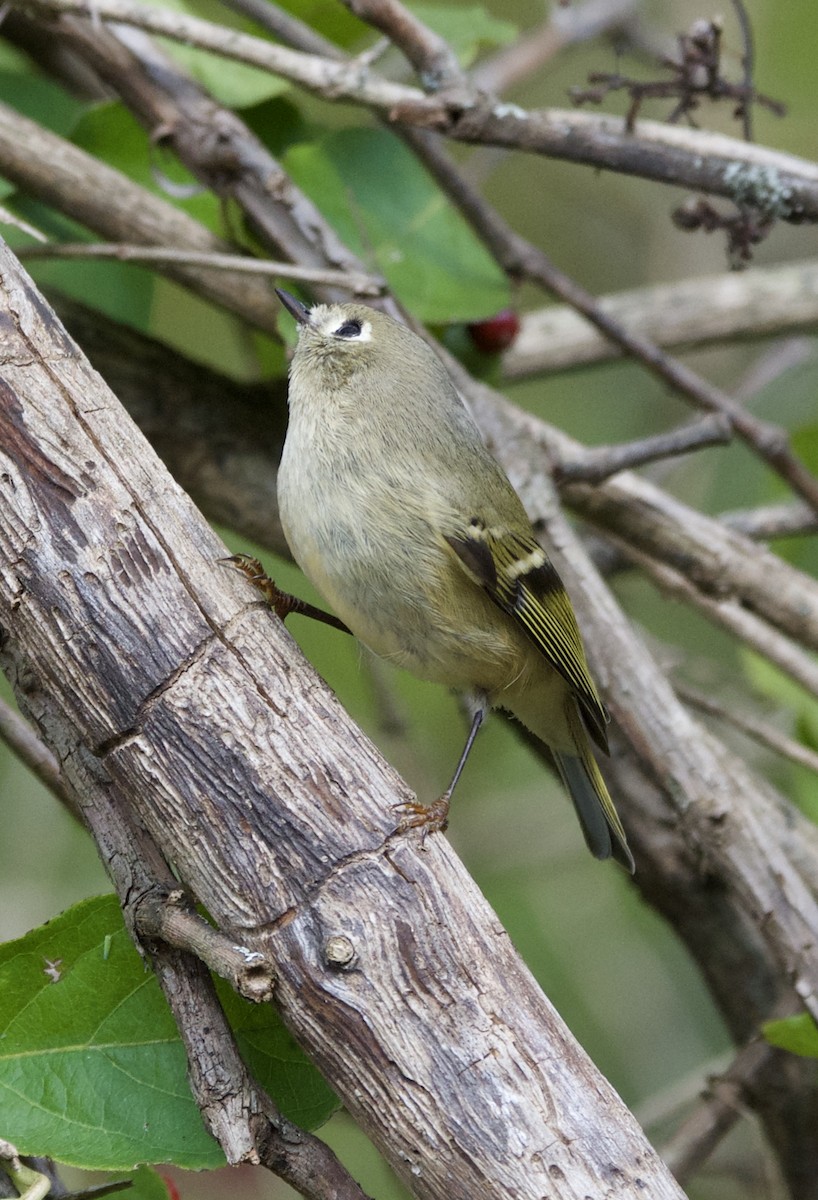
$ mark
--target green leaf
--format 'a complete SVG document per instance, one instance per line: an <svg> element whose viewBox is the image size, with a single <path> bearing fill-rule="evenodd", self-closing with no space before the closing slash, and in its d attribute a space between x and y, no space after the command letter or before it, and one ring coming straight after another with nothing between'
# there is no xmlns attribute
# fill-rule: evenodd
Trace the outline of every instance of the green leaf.
<svg viewBox="0 0 818 1200"><path fill-rule="evenodd" d="M167 1186L164 1180L153 1168L146 1166L140 1166L132 1177L132 1186L122 1194L129 1200L168 1200L169 1194Z"/></svg>
<svg viewBox="0 0 818 1200"><path fill-rule="evenodd" d="M157 170L172 181L198 186L197 181L173 155L151 145L146 132L127 109L120 102L106 102L95 106L84 113L76 123L72 139L76 145L169 202L173 203L218 233L224 233L224 224L222 211L218 198L207 189L197 190L195 194L181 201L171 196L158 182Z"/></svg>
<svg viewBox="0 0 818 1200"><path fill-rule="evenodd" d="M280 158L288 147L299 142L304 142L321 135L321 131L311 126L307 121L301 110L289 98L277 97L245 110L242 115L245 122L272 154Z"/></svg>
<svg viewBox="0 0 818 1200"><path fill-rule="evenodd" d="M818 1058L818 1027L810 1014L805 1013L783 1019L766 1022L762 1026L763 1037L772 1045L804 1057Z"/></svg>
<svg viewBox="0 0 818 1200"><path fill-rule="evenodd" d="M514 24L491 15L481 6L452 6L433 4L411 4L411 9L417 17L445 39L454 50L461 65L466 68L472 64L483 46L498 46L508 44L517 37L518 31Z"/></svg>
<svg viewBox="0 0 818 1200"><path fill-rule="evenodd" d="M216 978L216 989L236 1038L242 1058L251 1068L254 1078L272 1095L282 1112L302 1128L315 1129L324 1123L339 1106L339 1102L320 1073L305 1056L278 1017L272 1005L255 1005L238 996L225 981Z"/></svg>
<svg viewBox="0 0 818 1200"><path fill-rule="evenodd" d="M293 146L284 155L284 164L298 185L307 192L340 236L370 267L382 272L404 303L423 320L434 323L476 320L509 304L508 281L464 221L411 154L390 132L371 129L345 129L308 143Z"/></svg>
<svg viewBox="0 0 818 1200"><path fill-rule="evenodd" d="M743 647L740 654L749 680L758 691L769 697L777 704L791 711L794 718L794 736L805 745L818 749L818 700L806 693L802 686L763 657ZM789 793L804 814L818 824L818 790L815 785L815 774L806 767L789 763Z"/></svg>
<svg viewBox="0 0 818 1200"><path fill-rule="evenodd" d="M88 108L88 103L79 101L54 82L31 71L18 71L13 68L13 61L5 61L5 53L0 68L0 98L19 112L63 136L68 136L77 118Z"/></svg>
<svg viewBox="0 0 818 1200"><path fill-rule="evenodd" d="M327 3L327 0L283 0L278 6L288 11L300 21L311 26L325 38L342 48L352 47L360 40L363 34L371 33L371 27L352 15L344 5L336 3Z"/></svg>
<svg viewBox="0 0 818 1200"><path fill-rule="evenodd" d="M754 687L778 703L794 711L809 733L807 740L809 745L818 745L818 700L806 693L803 687L765 658L749 650L743 650L742 655L748 675Z"/></svg>
<svg viewBox="0 0 818 1200"><path fill-rule="evenodd" d="M145 330L150 316L154 292L154 278L147 269L120 262L33 259L26 266L37 283L46 289L54 289L108 314L112 319L126 322ZM56 241L89 241L88 231L71 219L22 193L17 193L13 202L14 211ZM10 229L6 238L12 246L30 245L31 239L23 233Z"/></svg>
<svg viewBox="0 0 818 1200"><path fill-rule="evenodd" d="M291 88L290 82L267 71L219 56L207 51L164 38L159 38L164 51L223 105L238 108L257 103ZM266 36L255 23L240 15L232 12L216 0L162 0L161 8L202 18L233 30ZM155 6L154 0L144 0L148 6Z"/></svg>
<svg viewBox="0 0 818 1200"><path fill-rule="evenodd" d="M818 424L814 423L801 427L793 436L793 446L803 458L807 466L814 472L818 471ZM816 379L816 368L818 364L813 358L811 376L813 391L813 403L814 401L814 390Z"/></svg>
<svg viewBox="0 0 818 1200"><path fill-rule="evenodd" d="M185 1054L169 1009L153 975L144 966L126 934L115 896L87 900L22 938L0 947L0 1110L3 1114L3 1132L24 1154L45 1154L62 1162L91 1169L131 1170L134 1163L171 1163L196 1170L224 1165L223 1153L205 1129L187 1084ZM314 1126L327 1118L338 1102L286 1033L270 1005L256 1007L231 995L227 1002L251 1071L293 1121Z"/></svg>

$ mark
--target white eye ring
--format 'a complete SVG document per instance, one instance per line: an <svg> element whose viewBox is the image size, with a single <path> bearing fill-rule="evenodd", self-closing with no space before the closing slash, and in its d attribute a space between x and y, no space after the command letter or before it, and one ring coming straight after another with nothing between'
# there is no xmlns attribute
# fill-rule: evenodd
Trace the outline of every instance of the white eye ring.
<svg viewBox="0 0 818 1200"><path fill-rule="evenodd" d="M363 325L361 321L356 319L352 319L345 322L338 328L334 332L334 336L350 339L359 338L363 331Z"/></svg>
<svg viewBox="0 0 818 1200"><path fill-rule="evenodd" d="M325 327L325 333L335 338L362 343L372 341L372 323L364 318L346 318L334 327Z"/></svg>

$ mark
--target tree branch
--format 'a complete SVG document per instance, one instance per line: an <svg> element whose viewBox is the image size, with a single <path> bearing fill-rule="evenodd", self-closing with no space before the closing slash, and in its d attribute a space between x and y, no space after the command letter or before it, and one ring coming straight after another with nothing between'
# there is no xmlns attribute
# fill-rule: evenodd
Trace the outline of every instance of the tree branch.
<svg viewBox="0 0 818 1200"><path fill-rule="evenodd" d="M575 482L598 483L623 470L682 455L700 448L725 444L731 440L730 422L722 416L711 416L700 421L680 427L667 433L610 446L597 446L583 450L576 458L560 461L554 468L555 482L560 486Z"/></svg>
<svg viewBox="0 0 818 1200"><path fill-rule="evenodd" d="M629 332L639 333L664 348L690 348L737 339L756 338L809 329L818 325L818 259L767 267L759 267L624 292L598 298L599 308ZM623 355L623 350L577 311L567 306L553 306L522 315L519 335L501 359L504 378L514 380L549 371L608 361Z"/></svg>
<svg viewBox="0 0 818 1200"><path fill-rule="evenodd" d="M177 207L136 184L121 173L0 102L0 168L4 177L25 191L113 241L141 242L207 253L226 253L231 247ZM268 284L262 279L247 279L181 265L167 264L157 269L259 328L277 335L276 312Z"/></svg>
<svg viewBox="0 0 818 1200"><path fill-rule="evenodd" d="M342 0L346 7L358 17L386 35L414 67L424 89L433 92L445 89L449 91L465 88L465 79L455 55L448 43L421 21L398 0Z"/></svg>
<svg viewBox="0 0 818 1200"><path fill-rule="evenodd" d="M136 4L125 0L9 0L12 7L40 16L73 14L131 26L192 45L281 75L330 101L351 100L381 112L391 120L436 130L456 140L518 149L636 175L714 195L737 198L772 212L781 220L818 220L818 166L804 160L720 135L643 121L635 138L619 119L563 110L526 111L516 106L475 95L448 104L444 98L428 97L420 90L382 79L370 68L361 72L354 64L298 52L191 16Z"/></svg>
<svg viewBox="0 0 818 1200"><path fill-rule="evenodd" d="M768 722L747 713L738 712L695 688L677 681L674 686L677 693L685 702L702 712L714 716L737 729L748 737L778 754L818 774L818 753L802 743L785 735Z"/></svg>
<svg viewBox="0 0 818 1200"><path fill-rule="evenodd" d="M120 897L126 921L138 945L147 954L174 1015L187 1051L190 1085L207 1127L231 1163L250 1162L265 1166L311 1200L368 1200L325 1143L286 1120L266 1093L252 1079L242 1061L204 962L233 982L250 1000L269 1000L272 969L269 957L230 945L223 935L183 908L177 883L153 840L133 820L123 799L75 731L66 729L64 718L47 692L27 693L43 728L62 731L63 767L22 718L2 704L3 736L22 760L35 771L45 761L50 769L42 779L54 796L85 821L96 841L104 863ZM13 680L19 673L19 660L0 653L0 661Z"/></svg>

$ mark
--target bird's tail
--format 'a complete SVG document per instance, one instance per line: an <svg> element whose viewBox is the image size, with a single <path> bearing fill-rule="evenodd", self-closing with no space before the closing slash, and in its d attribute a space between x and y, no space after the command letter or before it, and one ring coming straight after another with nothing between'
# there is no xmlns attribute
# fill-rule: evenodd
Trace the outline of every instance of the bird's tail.
<svg viewBox="0 0 818 1200"><path fill-rule="evenodd" d="M587 844L592 854L599 859L606 859L612 856L633 874L635 867L623 827L593 754L588 736L575 700L573 696L566 700L566 715L577 754L552 751L561 778L572 799Z"/></svg>

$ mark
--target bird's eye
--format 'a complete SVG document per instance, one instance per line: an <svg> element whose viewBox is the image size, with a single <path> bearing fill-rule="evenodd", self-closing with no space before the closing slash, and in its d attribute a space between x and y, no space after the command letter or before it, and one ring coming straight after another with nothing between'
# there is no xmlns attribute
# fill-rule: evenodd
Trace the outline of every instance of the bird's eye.
<svg viewBox="0 0 818 1200"><path fill-rule="evenodd" d="M358 320L351 320L346 322L335 331L336 336L344 338L351 338L358 337L362 331L362 323Z"/></svg>

